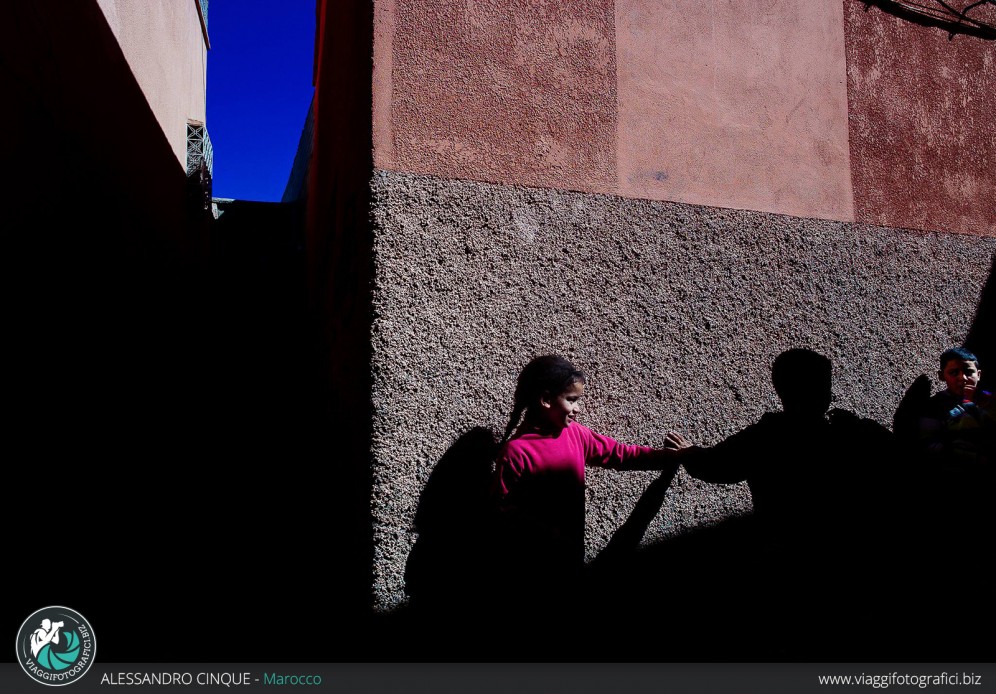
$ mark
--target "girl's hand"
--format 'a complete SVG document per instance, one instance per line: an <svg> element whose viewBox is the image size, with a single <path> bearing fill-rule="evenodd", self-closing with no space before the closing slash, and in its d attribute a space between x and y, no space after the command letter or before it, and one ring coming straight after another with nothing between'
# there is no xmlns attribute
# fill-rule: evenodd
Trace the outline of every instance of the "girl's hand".
<svg viewBox="0 0 996 694"><path fill-rule="evenodd" d="M678 450L691 447L692 443L677 432L667 432L665 439L665 449Z"/></svg>

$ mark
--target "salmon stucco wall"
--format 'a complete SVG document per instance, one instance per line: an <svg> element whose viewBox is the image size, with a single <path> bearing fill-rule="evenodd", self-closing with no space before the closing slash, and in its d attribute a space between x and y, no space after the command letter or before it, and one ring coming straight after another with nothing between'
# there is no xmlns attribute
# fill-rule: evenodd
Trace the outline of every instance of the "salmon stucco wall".
<svg viewBox="0 0 996 694"><path fill-rule="evenodd" d="M843 15L839 2L694 2L687 0L667 6L645 0L602 0L595 4L381 0L376 5L373 106L375 163L379 168L491 182L621 194L630 197L678 201L847 221L854 217L848 154L847 102Z"/></svg>
<svg viewBox="0 0 996 694"><path fill-rule="evenodd" d="M121 49L182 167L186 167L186 125L188 120L206 121L206 72L207 48L201 26L197 0L154 0L138 3L125 0L96 0L117 40Z"/></svg>
<svg viewBox="0 0 996 694"><path fill-rule="evenodd" d="M843 17L839 0L736 0L681 0L667 4L642 0L616 0L619 112L619 191L626 196L776 212L814 218L852 220L853 210L849 173L846 86L843 39Z"/></svg>
<svg viewBox="0 0 996 694"><path fill-rule="evenodd" d="M611 191L615 186L616 95L613 0L566 4L556 0L497 2L390 0L377 3L375 31L374 119L375 161L377 167L457 178L594 191Z"/></svg>
<svg viewBox="0 0 996 694"><path fill-rule="evenodd" d="M989 235L996 234L996 42L976 36L950 33L942 27L923 26L910 19L889 14L858 0L845 0L851 136L851 154L856 216L862 222L900 227ZM974 9L972 16L996 26L996 6L983 6Z"/></svg>

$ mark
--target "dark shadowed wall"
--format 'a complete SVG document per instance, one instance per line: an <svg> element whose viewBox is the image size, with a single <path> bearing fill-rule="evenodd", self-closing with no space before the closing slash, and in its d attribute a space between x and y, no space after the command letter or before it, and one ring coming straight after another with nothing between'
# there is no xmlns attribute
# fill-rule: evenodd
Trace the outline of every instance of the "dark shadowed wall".
<svg viewBox="0 0 996 694"><path fill-rule="evenodd" d="M328 500L311 509L325 518L308 529L327 533L336 558L335 570L323 577L330 597L327 614L341 624L366 615L373 567L371 559L370 481L371 379L369 334L372 317L370 297L373 260L370 215L369 180L372 172L371 73L370 48L373 42L373 8L363 2L334 3L323 0L317 3L315 83L316 91L313 106L312 156L308 173L306 238L307 276L312 312L323 356L319 382L322 416L327 426L319 458L335 471L337 482ZM351 635L354 645L361 643L359 635Z"/></svg>

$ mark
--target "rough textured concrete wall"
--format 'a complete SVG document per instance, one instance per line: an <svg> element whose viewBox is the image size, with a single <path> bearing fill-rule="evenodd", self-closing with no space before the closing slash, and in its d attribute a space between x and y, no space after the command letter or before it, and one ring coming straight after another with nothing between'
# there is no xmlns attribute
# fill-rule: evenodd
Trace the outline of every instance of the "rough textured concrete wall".
<svg viewBox="0 0 996 694"><path fill-rule="evenodd" d="M848 155L847 101L843 17L839 0L748 1L744 2L685 0L668 3L644 0L617 0L616 16L619 112L618 190L623 195L842 220L854 219Z"/></svg>
<svg viewBox="0 0 996 694"><path fill-rule="evenodd" d="M499 2L384 0L378 2L375 47L375 162L378 167L459 178L609 192L615 187L616 94L613 1L563 3L555 0Z"/></svg>
<svg viewBox="0 0 996 694"><path fill-rule="evenodd" d="M906 386L920 373L934 373L937 353L966 336L988 271L996 240L955 235L929 234L760 213L586 194L451 181L380 171L374 176L375 260L373 347L373 443L374 587L377 606L391 607L403 599L403 571L413 540L412 522L419 495L434 465L461 434L478 425L500 430L507 420L517 371L532 355L563 352L590 374L581 421L624 442L660 445L667 430L681 431L697 442L711 445L777 407L768 369L775 355L790 347L811 347L829 356L835 365L835 404L887 424ZM747 487L708 486L683 476L676 481L644 541L650 542L751 509ZM655 474L594 471L588 476L588 557L602 549Z"/></svg>
<svg viewBox="0 0 996 694"><path fill-rule="evenodd" d="M949 31L886 13L859 0L845 1L852 162L856 220L890 226L996 235L996 131L993 126L996 110L996 48L993 41L962 34L949 38ZM979 6L972 15L996 25L996 7Z"/></svg>
<svg viewBox="0 0 996 694"><path fill-rule="evenodd" d="M186 124L188 120L206 121L206 61L207 49L200 22L198 4L189 0L170 0L138 3L121 0L97 0L132 70L175 153L180 165L186 168Z"/></svg>

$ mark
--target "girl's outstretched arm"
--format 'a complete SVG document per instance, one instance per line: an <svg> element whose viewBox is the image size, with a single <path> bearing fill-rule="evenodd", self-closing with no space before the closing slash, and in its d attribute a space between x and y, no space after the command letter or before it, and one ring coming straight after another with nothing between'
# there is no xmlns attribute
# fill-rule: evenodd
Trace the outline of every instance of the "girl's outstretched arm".
<svg viewBox="0 0 996 694"><path fill-rule="evenodd" d="M665 438L665 447L660 449L622 444L609 437L577 425L584 439L585 449L585 462L590 465L602 466L622 470L667 470L677 466L686 452L695 449L687 439L675 432L668 433Z"/></svg>
<svg viewBox="0 0 996 694"><path fill-rule="evenodd" d="M616 469L629 470L668 470L676 467L700 448L695 446L675 432L669 432L666 438L665 447L661 449L650 449L651 453L630 459Z"/></svg>

